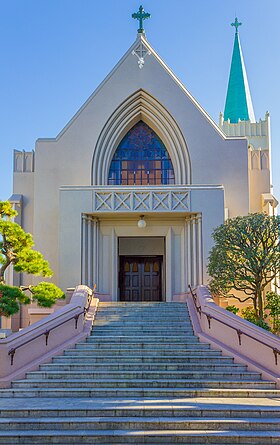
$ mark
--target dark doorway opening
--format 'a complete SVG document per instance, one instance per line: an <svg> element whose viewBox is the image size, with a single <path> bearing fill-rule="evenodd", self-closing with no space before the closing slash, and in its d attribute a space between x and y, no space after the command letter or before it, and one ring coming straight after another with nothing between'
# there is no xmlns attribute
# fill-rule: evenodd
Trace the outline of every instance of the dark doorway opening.
<svg viewBox="0 0 280 445"><path fill-rule="evenodd" d="M148 301L162 301L162 270L163 256L120 256L120 270L119 277L120 301L129 301L133 302Z"/></svg>

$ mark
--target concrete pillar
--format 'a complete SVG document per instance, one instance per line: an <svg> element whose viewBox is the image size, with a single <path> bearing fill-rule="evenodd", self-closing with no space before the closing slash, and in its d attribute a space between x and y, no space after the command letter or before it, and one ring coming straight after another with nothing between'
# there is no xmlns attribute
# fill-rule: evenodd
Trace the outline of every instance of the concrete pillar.
<svg viewBox="0 0 280 445"><path fill-rule="evenodd" d="M185 232L185 246L186 266L186 289L188 292L188 286L193 283L192 282L192 265L191 244L191 217L190 216L186 217L184 226Z"/></svg>
<svg viewBox="0 0 280 445"><path fill-rule="evenodd" d="M202 216L201 214L197 216L197 236L198 244L197 248L198 252L198 265L197 263L198 269L198 283L196 284L203 284L203 261L202 242Z"/></svg>
<svg viewBox="0 0 280 445"><path fill-rule="evenodd" d="M90 285L92 289L95 283L98 287L99 275L99 258L100 254L99 253L99 222L98 218L94 217L91 219L93 235L92 246L92 265L91 263L92 271L92 279Z"/></svg>
<svg viewBox="0 0 280 445"><path fill-rule="evenodd" d="M91 288L92 288L94 284L98 282L98 268L99 246L99 223L98 218L83 214L82 217L82 249L81 274L82 284L84 284Z"/></svg>
<svg viewBox="0 0 280 445"><path fill-rule="evenodd" d="M92 288L93 274L93 230L92 219L89 215L87 218L87 235L88 233L87 242L87 262L86 266L87 270L87 285L91 288Z"/></svg>
<svg viewBox="0 0 280 445"><path fill-rule="evenodd" d="M118 295L118 285L119 287L118 278L118 265L119 261L118 254L118 238L114 228L112 228L111 237L111 246L112 250L111 265L111 291L112 301L118 301L118 298L120 298L120 295Z"/></svg>
<svg viewBox="0 0 280 445"><path fill-rule="evenodd" d="M166 259L166 301L168 302L172 301L173 290L172 269L172 261L173 257L172 252L173 232L171 227L170 227L167 233L166 238L166 253L165 251Z"/></svg>
<svg viewBox="0 0 280 445"><path fill-rule="evenodd" d="M81 284L82 284L86 285L88 280L87 258L87 251L88 243L87 245L88 239L87 241L88 235L87 215L83 214L82 215L82 232L81 234L82 238L82 242L81 263Z"/></svg>
<svg viewBox="0 0 280 445"><path fill-rule="evenodd" d="M181 250L180 255L181 253L181 292L185 291L187 287L187 254L186 233L186 221L185 221L183 229L181 232Z"/></svg>
<svg viewBox="0 0 280 445"><path fill-rule="evenodd" d="M197 223L196 216L193 216L191 219L192 240L192 285L195 286L198 284L197 281L197 233Z"/></svg>

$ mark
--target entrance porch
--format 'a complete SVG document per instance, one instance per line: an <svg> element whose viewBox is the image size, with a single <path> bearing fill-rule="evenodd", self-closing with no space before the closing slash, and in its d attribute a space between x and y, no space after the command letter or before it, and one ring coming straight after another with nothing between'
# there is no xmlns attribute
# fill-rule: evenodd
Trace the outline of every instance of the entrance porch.
<svg viewBox="0 0 280 445"><path fill-rule="evenodd" d="M205 282L207 256L212 244L211 233L213 229L224 221L224 192L221 186L145 186L137 187L119 186L61 187L60 280L62 287L74 287L78 281L92 288L95 282L102 301L102 295L111 301L173 301L174 296L186 292L189 284L194 286ZM144 214L146 226L137 223Z"/></svg>
<svg viewBox="0 0 280 445"><path fill-rule="evenodd" d="M138 228L139 216L123 214L89 215L84 215L82 235L83 242L82 273L82 283L92 287L96 281L98 287L98 291L107 295L111 301L172 301L173 295L187 291L188 284L202 282L202 248L201 219L200 215L184 214L167 214L147 213L144 218L147 224L145 228Z"/></svg>

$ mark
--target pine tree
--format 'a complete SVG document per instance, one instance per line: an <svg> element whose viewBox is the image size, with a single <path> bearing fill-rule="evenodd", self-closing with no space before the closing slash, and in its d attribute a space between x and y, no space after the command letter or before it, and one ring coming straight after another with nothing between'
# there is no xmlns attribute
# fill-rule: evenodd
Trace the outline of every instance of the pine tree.
<svg viewBox="0 0 280 445"><path fill-rule="evenodd" d="M0 315L9 316L19 311L20 304L28 304L32 301L36 301L39 306L48 307L52 306L57 299L64 298L64 294L58 287L51 283L42 282L35 286L31 285L20 288L5 285L5 275L9 267L13 267L16 272L21 272L33 275L41 275L44 277L51 277L52 273L48 261L46 261L41 253L33 249L34 243L32 235L24 231L21 226L12 220L17 214L8 201L0 201ZM30 291L30 296L26 295L25 291Z"/></svg>

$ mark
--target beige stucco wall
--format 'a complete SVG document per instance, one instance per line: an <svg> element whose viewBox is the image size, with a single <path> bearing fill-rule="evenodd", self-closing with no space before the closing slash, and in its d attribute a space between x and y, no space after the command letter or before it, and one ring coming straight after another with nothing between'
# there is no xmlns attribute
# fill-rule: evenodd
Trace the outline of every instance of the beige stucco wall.
<svg viewBox="0 0 280 445"><path fill-rule="evenodd" d="M264 120L259 120L258 122L240 121L237 123L232 123L223 120L223 116L221 113L219 125L221 129L229 136L243 136L247 138L248 144L248 158L249 180L249 212L252 213L266 211L262 202L262 194L267 193L272 193L271 184L272 184L271 171L271 147L270 124L270 117L268 112L267 112Z"/></svg>

